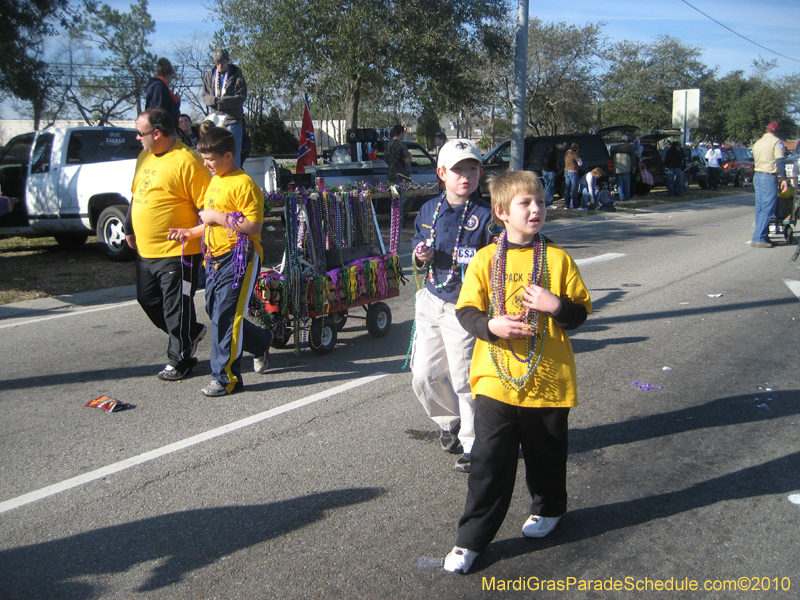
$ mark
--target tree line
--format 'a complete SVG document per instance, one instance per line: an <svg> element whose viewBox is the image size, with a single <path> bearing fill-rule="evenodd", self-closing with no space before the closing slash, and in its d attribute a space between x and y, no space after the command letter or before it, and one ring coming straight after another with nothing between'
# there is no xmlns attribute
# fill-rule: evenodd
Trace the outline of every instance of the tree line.
<svg viewBox="0 0 800 600"><path fill-rule="evenodd" d="M178 72L175 82L185 112L197 117L208 113L200 97L202 75L210 69L212 49L226 46L248 81L247 120L257 150L284 152L293 140L282 128L282 120L300 120L303 94L311 96L314 118L345 121L348 128L389 126L401 120L417 124L417 136L428 145L443 115L454 121L459 134L471 137L476 128L485 132L484 145L509 135L512 105L515 3L508 0L337 0L212 0L209 10L220 25L212 39L185 38L176 42L170 59ZM592 130L612 124L634 124L644 131L671 127L673 89L701 89L700 125L692 137L748 144L761 135L765 123L778 120L784 132L796 132L800 113L800 74L780 78L772 76L776 62L759 58L747 68L723 74L701 62L701 49L665 35L646 43L630 41L609 42L603 34L604 22L580 26L530 19L525 120L528 135L547 135ZM148 39L156 30L146 0L135 0L125 12L93 0L71 5L67 0L15 0L0 25L0 92L24 104L39 128L58 118L81 117L89 124L103 124L142 112L146 82L152 77L157 58ZM45 55L43 40L52 40Z"/></svg>

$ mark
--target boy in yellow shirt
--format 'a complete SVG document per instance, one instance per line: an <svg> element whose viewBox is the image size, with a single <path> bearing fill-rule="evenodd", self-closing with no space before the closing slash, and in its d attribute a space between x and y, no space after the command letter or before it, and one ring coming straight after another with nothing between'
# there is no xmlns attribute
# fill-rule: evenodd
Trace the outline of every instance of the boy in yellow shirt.
<svg viewBox="0 0 800 600"><path fill-rule="evenodd" d="M506 226L498 241L477 252L466 275L456 307L456 316L463 327L477 338L470 370L470 386L476 402L475 434L464 514L459 521L456 545L445 559L444 570L464 574L495 536L506 515L513 494L520 446L525 460L527 486L532 497L530 516L522 528L526 537L545 537L557 524L567 507L566 474L569 409L577 404L577 386L574 356L566 331L582 325L591 309L591 301L577 266L567 252L540 234L546 216L545 195L537 176L527 171L509 171L490 182L493 217Z"/></svg>
<svg viewBox="0 0 800 600"><path fill-rule="evenodd" d="M263 221L264 200L262 191L244 171L236 166L234 156L236 146L234 136L225 128L213 128L200 139L197 148L210 172L214 175L204 197L204 209L200 211L201 224L191 229L170 229L169 238L183 241L204 235L203 251L206 264L206 309L212 323L212 346L210 362L212 371L212 381L200 391L207 396L221 396L232 393L243 386L240 365L243 350L254 354L254 371L264 374L269 364L269 348L272 338L272 333L252 323L245 318L249 300L259 273L263 254L260 240Z"/></svg>

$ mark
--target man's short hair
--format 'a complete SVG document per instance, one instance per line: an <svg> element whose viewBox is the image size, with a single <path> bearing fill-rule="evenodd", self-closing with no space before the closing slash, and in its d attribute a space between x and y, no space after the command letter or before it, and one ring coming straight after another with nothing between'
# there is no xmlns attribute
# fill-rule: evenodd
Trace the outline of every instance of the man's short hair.
<svg viewBox="0 0 800 600"><path fill-rule="evenodd" d="M142 115L146 116L149 124L152 129L157 129L161 131L162 135L169 137L174 135L175 131L175 126L172 116L165 110L161 108L151 108L143 111Z"/></svg>
<svg viewBox="0 0 800 600"><path fill-rule="evenodd" d="M507 171L499 175L493 176L488 179L489 192L491 197L492 214L494 222L502 224L496 214L496 208L500 207L507 215L512 199L518 195L524 193L543 198L545 193L538 177L532 171Z"/></svg>
<svg viewBox="0 0 800 600"><path fill-rule="evenodd" d="M159 58L156 64L157 69L156 72L157 77L163 77L161 78L171 77L175 75L175 71L170 61L166 58L161 57L163 58Z"/></svg>
<svg viewBox="0 0 800 600"><path fill-rule="evenodd" d="M197 147L197 151L201 153L212 153L221 156L229 152L235 155L236 151L236 143L234 135L228 130L222 127L214 127L202 136L198 142Z"/></svg>
<svg viewBox="0 0 800 600"><path fill-rule="evenodd" d="M405 133L405 129L403 125L399 124L393 126L391 133L391 137L394 138L400 135Z"/></svg>

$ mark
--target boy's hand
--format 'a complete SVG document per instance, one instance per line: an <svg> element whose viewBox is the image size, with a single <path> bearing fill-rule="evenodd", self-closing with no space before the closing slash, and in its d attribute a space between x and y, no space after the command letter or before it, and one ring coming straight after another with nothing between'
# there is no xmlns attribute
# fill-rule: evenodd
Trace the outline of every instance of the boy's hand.
<svg viewBox="0 0 800 600"><path fill-rule="evenodd" d="M217 225L224 226L224 222L225 214L219 211L211 209L204 209L199 212L200 221L207 225Z"/></svg>
<svg viewBox="0 0 800 600"><path fill-rule="evenodd" d="M415 258L420 262L427 262L431 261L434 257L434 249L423 242L420 242L415 249Z"/></svg>
<svg viewBox="0 0 800 600"><path fill-rule="evenodd" d="M530 330L527 322L522 321L522 315L502 315L488 320L488 327L489 331L500 338L507 339L513 339L527 337L531 337L537 334L535 331Z"/></svg>
<svg viewBox="0 0 800 600"><path fill-rule="evenodd" d="M169 232L167 238L169 240L173 240L183 242L187 241L190 237L190 233L189 229L181 228L169 228Z"/></svg>
<svg viewBox="0 0 800 600"><path fill-rule="evenodd" d="M557 314L561 307L561 299L550 292L550 291L540 286L534 285L524 286L522 294L523 298L523 305L528 308L553 315Z"/></svg>

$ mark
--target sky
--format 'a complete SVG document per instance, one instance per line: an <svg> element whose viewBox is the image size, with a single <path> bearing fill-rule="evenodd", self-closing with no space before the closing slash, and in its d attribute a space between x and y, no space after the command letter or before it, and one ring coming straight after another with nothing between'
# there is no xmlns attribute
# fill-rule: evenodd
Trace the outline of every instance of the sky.
<svg viewBox="0 0 800 600"><path fill-rule="evenodd" d="M717 76L723 76L734 70L743 70L746 76L750 74L753 60L760 58L777 60L777 68L770 73L774 77L800 74L800 0L685 0L726 27L721 26L699 12L682 0L651 0L604 2L593 0L578 0L539 2L533 0L529 6L529 15L545 21L563 22L576 26L604 22L602 33L610 44L625 40L650 43L659 35L669 35L700 49L702 61L709 67L718 67ZM154 53L174 58L174 42L190 38L195 34L210 41L218 25L209 19L209 0L149 0L149 11L156 23L156 32L151 37ZM129 11L130 0L104 0L107 4L120 11ZM14 118L6 104L0 107L0 115Z"/></svg>
<svg viewBox="0 0 800 600"><path fill-rule="evenodd" d="M722 76L734 70L743 70L749 76L753 60L758 58L777 59L778 65L771 75L776 76L800 73L800 1L792 0L687 0L693 6L735 32L731 32L695 10L681 0L599 2L595 0L579 0L540 2L533 0L529 6L529 15L545 21L565 22L574 25L604 22L603 33L610 43L626 40L650 42L660 35L670 35L701 49L701 59L710 67L719 66L718 75ZM149 6L157 29L152 41L159 50L169 55L172 41L188 37L195 31L210 37L217 26L208 20L209 10L195 0L151 0ZM114 7L125 11L131 2L122 0L105 0ZM760 47L740 37L737 33L764 47ZM771 50L789 57L776 56Z"/></svg>

